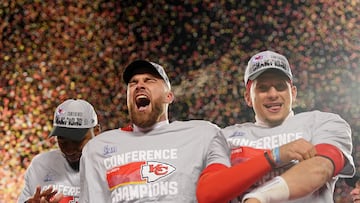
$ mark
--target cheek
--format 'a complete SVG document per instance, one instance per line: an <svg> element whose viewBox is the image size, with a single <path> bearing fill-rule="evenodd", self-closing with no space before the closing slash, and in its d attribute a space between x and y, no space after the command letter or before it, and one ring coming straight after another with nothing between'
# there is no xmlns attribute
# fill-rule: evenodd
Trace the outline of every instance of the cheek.
<svg viewBox="0 0 360 203"><path fill-rule="evenodd" d="M261 102L262 104L261 100L262 102L265 98L266 97L265 94L260 93L254 94L255 93L251 94L250 100L253 106L257 106L255 105L261 106Z"/></svg>
<svg viewBox="0 0 360 203"><path fill-rule="evenodd" d="M131 93L129 89L127 92L126 99L128 100L126 100L128 105L129 105L131 98Z"/></svg>

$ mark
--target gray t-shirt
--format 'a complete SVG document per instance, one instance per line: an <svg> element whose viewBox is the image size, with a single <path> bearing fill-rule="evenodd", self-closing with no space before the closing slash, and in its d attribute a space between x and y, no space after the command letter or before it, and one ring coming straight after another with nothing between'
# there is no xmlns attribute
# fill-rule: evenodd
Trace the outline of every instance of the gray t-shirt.
<svg viewBox="0 0 360 203"><path fill-rule="evenodd" d="M18 199L18 203L23 203L27 200L34 195L37 186L40 185L42 190L45 190L51 186L59 192L64 194L64 197L61 202L64 203L75 203L78 201L80 190L80 179L79 172L75 171L71 168L62 154L61 150L53 150L39 154L34 157L26 171L25 176L25 184L23 189Z"/></svg>
<svg viewBox="0 0 360 203"><path fill-rule="evenodd" d="M315 145L317 144L324 143L332 144L340 149L346 158L346 164L340 174L328 182L320 189L314 193L300 199L287 202L296 203L329 203L333 202L333 193L338 177L351 177L355 171L353 160L351 155L352 149L351 129L347 122L337 115L332 113L328 113L317 111L311 111L297 114L288 118L284 123L278 126L270 128L257 125L250 123L238 124L224 128L221 133L226 137L228 142L232 149L247 146L262 149L271 149L285 144L298 139L303 138ZM261 180L252 187L253 188L260 185L276 176L280 175L298 162L294 161L293 163L284 166L271 171L267 175L263 176ZM245 161L246 157L243 158Z"/></svg>
<svg viewBox="0 0 360 203"><path fill-rule="evenodd" d="M201 172L204 168L213 163L218 163L230 166L229 156L230 150L224 137L218 134L219 128L210 122L193 120L195 121L176 121L152 130L147 133L127 131L117 129L104 132L89 141L83 150L80 169L81 173L81 193L80 202L105 202L109 203L130 202L197 202L196 197L196 185Z"/></svg>

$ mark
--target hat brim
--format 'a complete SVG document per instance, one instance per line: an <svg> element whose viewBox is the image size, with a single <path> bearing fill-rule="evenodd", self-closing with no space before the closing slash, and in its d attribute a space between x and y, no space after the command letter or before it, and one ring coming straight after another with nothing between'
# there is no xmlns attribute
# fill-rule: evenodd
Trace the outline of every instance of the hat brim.
<svg viewBox="0 0 360 203"><path fill-rule="evenodd" d="M157 75L161 77L157 70L156 69L150 62L143 60L137 60L133 62L126 67L124 72L123 73L123 80L124 80L126 84L128 84L133 75L137 73L135 70L136 70L139 68L151 68L147 70L149 71L147 72L151 72L153 74Z"/></svg>
<svg viewBox="0 0 360 203"><path fill-rule="evenodd" d="M248 80L254 80L258 77L263 73L270 70L276 70L282 73L289 78L290 81L292 81L292 76L287 73L287 72L280 68L274 67L268 67L270 68L260 69L252 74L253 75L250 75Z"/></svg>
<svg viewBox="0 0 360 203"><path fill-rule="evenodd" d="M350 178L345 178L345 182L348 186L352 187L356 187L356 183L360 180L360 176L355 175L354 177Z"/></svg>
<svg viewBox="0 0 360 203"><path fill-rule="evenodd" d="M61 127L55 126L51 132L49 136L59 136L72 140L76 141L80 141L84 138L87 133L89 129L90 128L71 128Z"/></svg>

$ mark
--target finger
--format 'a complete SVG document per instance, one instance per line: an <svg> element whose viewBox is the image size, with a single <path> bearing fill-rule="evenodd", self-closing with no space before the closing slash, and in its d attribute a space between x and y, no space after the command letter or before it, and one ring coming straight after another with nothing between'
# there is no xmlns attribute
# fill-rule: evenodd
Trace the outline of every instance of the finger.
<svg viewBox="0 0 360 203"><path fill-rule="evenodd" d="M48 196L53 193L55 192L53 191L55 191L56 194L56 190L54 190L53 190L52 186L42 192L41 195L42 196Z"/></svg>
<svg viewBox="0 0 360 203"><path fill-rule="evenodd" d="M317 152L315 148L312 148L311 153L313 157L317 155Z"/></svg>
<svg viewBox="0 0 360 203"><path fill-rule="evenodd" d="M38 186L37 185L35 193L33 197L35 200L39 200L41 196L41 188L42 187Z"/></svg>
<svg viewBox="0 0 360 203"><path fill-rule="evenodd" d="M40 196L43 197L48 201L57 193L57 190L53 190L53 187L52 186L50 187L41 193Z"/></svg>
<svg viewBox="0 0 360 203"><path fill-rule="evenodd" d="M315 148L313 147L309 150L308 151L306 154L306 159L312 158L312 157L316 156L317 153Z"/></svg>
<svg viewBox="0 0 360 203"><path fill-rule="evenodd" d="M308 152L304 154L304 160L306 160L312 158L311 154Z"/></svg>
<svg viewBox="0 0 360 203"><path fill-rule="evenodd" d="M41 203L49 203L49 202L45 197L41 197L40 202Z"/></svg>
<svg viewBox="0 0 360 203"><path fill-rule="evenodd" d="M305 159L305 158L304 154L297 152L295 152L293 156L294 157L293 161L294 159L300 161L306 160Z"/></svg>
<svg viewBox="0 0 360 203"><path fill-rule="evenodd" d="M57 193L57 191L55 190L53 191L47 195L45 196L48 201L52 200L50 199L54 197L54 195L58 194Z"/></svg>
<svg viewBox="0 0 360 203"><path fill-rule="evenodd" d="M51 185L50 187L45 190L41 192L41 196L46 196L54 191L53 190L52 186Z"/></svg>
<svg viewBox="0 0 360 203"><path fill-rule="evenodd" d="M63 194L61 193L57 193L56 195L51 198L50 203L59 203L63 197Z"/></svg>

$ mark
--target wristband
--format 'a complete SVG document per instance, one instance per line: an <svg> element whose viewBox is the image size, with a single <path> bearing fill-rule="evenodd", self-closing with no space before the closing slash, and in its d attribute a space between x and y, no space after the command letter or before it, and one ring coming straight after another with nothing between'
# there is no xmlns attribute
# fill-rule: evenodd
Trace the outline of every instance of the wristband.
<svg viewBox="0 0 360 203"><path fill-rule="evenodd" d="M244 203L246 199L254 198L258 200L262 203L276 203L285 201L289 200L290 194L290 192L288 186L286 182L282 177L278 176L277 176L263 185L257 188L244 196L242 203Z"/></svg>
<svg viewBox="0 0 360 203"><path fill-rule="evenodd" d="M279 149L279 147L275 147L275 148L271 150L272 155L274 160L277 165L280 164L281 164L280 154Z"/></svg>

